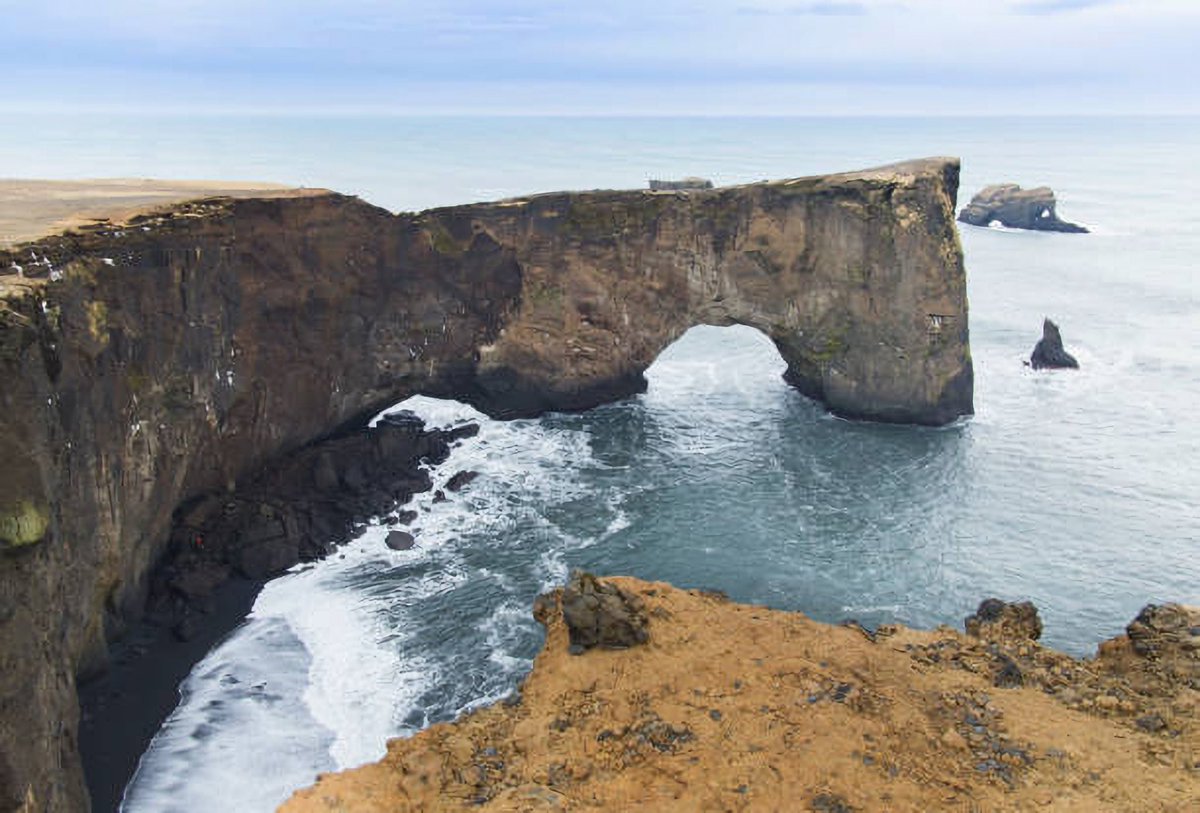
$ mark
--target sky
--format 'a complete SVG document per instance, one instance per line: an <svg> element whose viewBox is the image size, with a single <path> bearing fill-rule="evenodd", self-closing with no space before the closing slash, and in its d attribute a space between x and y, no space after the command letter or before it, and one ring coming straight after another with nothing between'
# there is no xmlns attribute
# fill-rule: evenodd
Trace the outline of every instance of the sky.
<svg viewBox="0 0 1200 813"><path fill-rule="evenodd" d="M64 108L480 114L776 115L1129 114L1200 113L1200 0L574 0L446 0L437 3L400 0L0 0L0 109Z"/></svg>

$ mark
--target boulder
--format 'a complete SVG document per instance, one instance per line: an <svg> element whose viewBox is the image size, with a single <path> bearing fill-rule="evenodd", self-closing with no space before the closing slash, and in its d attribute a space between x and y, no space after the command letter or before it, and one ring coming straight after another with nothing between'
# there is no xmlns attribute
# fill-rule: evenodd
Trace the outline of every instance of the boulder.
<svg viewBox="0 0 1200 813"><path fill-rule="evenodd" d="M232 552L232 563L241 575L249 579L256 580L276 575L292 567L300 562L299 548L297 541L284 537L277 537L240 548Z"/></svg>
<svg viewBox="0 0 1200 813"><path fill-rule="evenodd" d="M1079 363L1074 357L1065 351L1058 326L1046 317L1043 324L1043 337L1036 345L1031 356L1029 363L1034 369L1079 369Z"/></svg>
<svg viewBox="0 0 1200 813"><path fill-rule="evenodd" d="M975 613L965 619L965 629L968 635L988 640L998 640L1017 641L1039 639L1042 632L1042 624L1035 606L1030 602L1010 603L994 598L988 598L981 603Z"/></svg>
<svg viewBox="0 0 1200 813"><path fill-rule="evenodd" d="M388 548L397 551L403 551L412 549L415 544L415 539L412 534L404 531L390 531L387 536L385 542Z"/></svg>
<svg viewBox="0 0 1200 813"><path fill-rule="evenodd" d="M1062 220L1057 216L1055 195L1049 187L1042 187L1026 190L1015 184L1001 184L989 186L980 191L960 213L957 220L976 226L989 226L995 221L1008 228L1075 233L1088 233L1088 228Z"/></svg>
<svg viewBox="0 0 1200 813"><path fill-rule="evenodd" d="M445 489L451 492L458 492L460 491L479 476L478 472L474 471L458 471L446 482Z"/></svg>
<svg viewBox="0 0 1200 813"><path fill-rule="evenodd" d="M478 423L467 423L444 430L446 442L451 443L461 440L477 436L480 431L480 427Z"/></svg>
<svg viewBox="0 0 1200 813"><path fill-rule="evenodd" d="M568 629L571 654L580 654L591 648L623 649L644 643L648 640L647 620L641 600L636 596L587 572L575 570L561 594L562 615ZM547 609L544 601L535 606L535 617L541 620L547 618Z"/></svg>
<svg viewBox="0 0 1200 813"><path fill-rule="evenodd" d="M419 515L417 511L413 510L402 510L393 515L392 521L399 524L410 525Z"/></svg>

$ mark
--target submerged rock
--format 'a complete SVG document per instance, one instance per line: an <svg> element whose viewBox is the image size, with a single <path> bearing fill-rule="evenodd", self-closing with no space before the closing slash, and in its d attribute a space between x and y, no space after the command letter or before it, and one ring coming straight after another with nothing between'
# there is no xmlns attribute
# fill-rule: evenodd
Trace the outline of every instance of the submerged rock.
<svg viewBox="0 0 1200 813"><path fill-rule="evenodd" d="M972 198L971 202L959 213L958 221L978 226L989 226L995 221L1008 228L1075 233L1088 233L1088 228L1059 219L1056 210L1056 198L1050 187L1042 187L1026 190L1015 184L1001 184L986 187Z"/></svg>
<svg viewBox="0 0 1200 813"><path fill-rule="evenodd" d="M994 598L984 600L973 615L966 618L964 626L968 635L991 640L1038 640L1042 632L1042 624L1035 606L1030 602L1010 603Z"/></svg>
<svg viewBox="0 0 1200 813"><path fill-rule="evenodd" d="M451 492L459 492L478 477L479 473L475 471L459 471L450 478L445 485L445 489Z"/></svg>
<svg viewBox="0 0 1200 813"><path fill-rule="evenodd" d="M1029 363L1034 369L1079 369L1079 363L1074 357L1065 351L1058 326L1047 317L1043 324L1043 337L1036 345L1031 356Z"/></svg>
<svg viewBox="0 0 1200 813"><path fill-rule="evenodd" d="M402 531L390 531L385 540L387 547L396 551L403 551L412 549L415 544L415 537L410 533Z"/></svg>

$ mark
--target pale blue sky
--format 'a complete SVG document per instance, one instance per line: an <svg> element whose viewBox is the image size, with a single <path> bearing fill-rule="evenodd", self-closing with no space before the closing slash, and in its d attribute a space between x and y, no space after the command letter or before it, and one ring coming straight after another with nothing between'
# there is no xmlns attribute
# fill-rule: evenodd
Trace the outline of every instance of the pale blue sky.
<svg viewBox="0 0 1200 813"><path fill-rule="evenodd" d="M0 58L4 107L92 107L266 110L385 110L403 113L765 114L1200 113L1200 0L637 0L588 3L545 0L446 0L442 3L371 0L177 0L168 3L128 0L0 0L4 34Z"/></svg>

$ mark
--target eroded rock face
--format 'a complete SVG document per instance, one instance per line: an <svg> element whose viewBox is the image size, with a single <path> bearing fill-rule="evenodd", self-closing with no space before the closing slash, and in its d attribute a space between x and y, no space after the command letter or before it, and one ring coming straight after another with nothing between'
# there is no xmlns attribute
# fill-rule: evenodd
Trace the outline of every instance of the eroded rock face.
<svg viewBox="0 0 1200 813"><path fill-rule="evenodd" d="M1200 660L1200 609L1172 603L1163 605L1148 604L1127 627L1127 633L1133 649L1139 655L1151 658L1162 658L1174 655Z"/></svg>
<svg viewBox="0 0 1200 813"><path fill-rule="evenodd" d="M664 348L694 324L750 324L772 338L788 365L787 380L840 415L940 425L972 411L972 381L963 262L953 221L959 167L955 160L933 159L864 172L676 194L638 192L562 193L399 216L336 193L284 199L210 199L0 253L0 573L0 767L14 797L34 799L32 809L79 810L87 806L75 746L75 674L103 666L107 640L145 609L148 573L167 548L175 509L192 497L233 491L269 461L327 435L358 426L381 408L413 394L456 397L500 418L585 408L643 390L643 372ZM259 573L286 565L271 517L247 532L263 534L261 554L221 563ZM313 485L359 482L361 472L335 470L317 458L310 469ZM201 579L178 583L183 593L205 589Z"/></svg>
<svg viewBox="0 0 1200 813"><path fill-rule="evenodd" d="M1088 233L1088 228L1059 219L1056 210L1057 201L1053 192L1048 186L1025 190L1016 184L1001 184L986 187L973 197L970 203L960 212L958 220L975 226L989 226L995 221L1008 228L1075 233Z"/></svg>
<svg viewBox="0 0 1200 813"><path fill-rule="evenodd" d="M1070 354L1065 351L1060 331L1055 323L1046 317L1043 326L1043 336L1036 345L1031 355L1029 365L1035 369L1078 369L1079 365L1077 360Z"/></svg>

